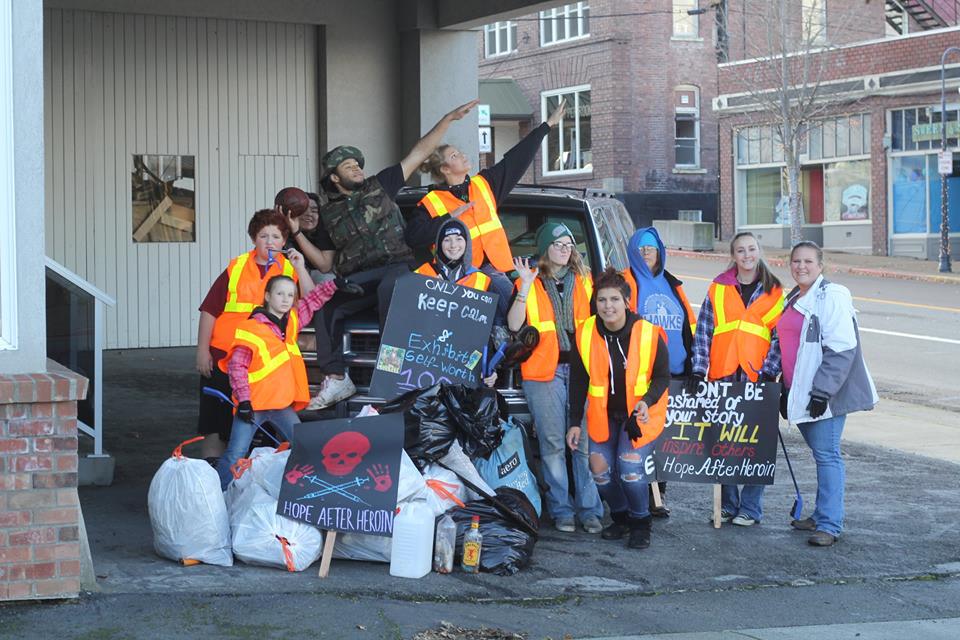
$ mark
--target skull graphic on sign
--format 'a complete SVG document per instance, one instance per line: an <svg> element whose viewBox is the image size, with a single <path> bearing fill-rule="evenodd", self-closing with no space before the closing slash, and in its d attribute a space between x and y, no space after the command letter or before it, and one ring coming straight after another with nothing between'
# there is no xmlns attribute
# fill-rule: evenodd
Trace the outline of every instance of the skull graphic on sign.
<svg viewBox="0 0 960 640"><path fill-rule="evenodd" d="M362 462L363 458L370 450L371 446L367 437L361 433L353 431L346 431L336 435L325 444L321 452L323 456L322 462L324 467L329 474L335 476L343 476L349 474Z"/></svg>

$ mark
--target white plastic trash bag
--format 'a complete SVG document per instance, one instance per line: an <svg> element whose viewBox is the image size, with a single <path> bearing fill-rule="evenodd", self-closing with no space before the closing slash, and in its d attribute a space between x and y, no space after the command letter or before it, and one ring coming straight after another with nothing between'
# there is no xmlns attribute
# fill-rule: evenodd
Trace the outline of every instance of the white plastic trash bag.
<svg viewBox="0 0 960 640"><path fill-rule="evenodd" d="M288 443L283 443L279 448L265 447L255 448L247 459L241 459L235 466L234 480L230 484L224 494L229 516L232 523L236 518L234 507L248 488L255 485L267 492L272 498L278 498L286 463L290 454Z"/></svg>
<svg viewBox="0 0 960 640"><path fill-rule="evenodd" d="M466 500L466 490L459 478L451 471L436 464L429 464L424 470L423 475L427 489L424 494L427 504L437 517L456 506L462 506Z"/></svg>
<svg viewBox="0 0 960 640"><path fill-rule="evenodd" d="M237 558L246 563L281 568L290 571L303 571L322 555L323 537L321 531L312 526L276 514L278 500L254 483L246 489L234 506L233 537L233 551Z"/></svg>
<svg viewBox="0 0 960 640"><path fill-rule="evenodd" d="M469 458L463 451L458 441L454 441L447 453L439 459L445 466L454 471L469 482L488 495L493 495L494 491L483 479ZM478 500L483 497L467 487L466 489L466 496L468 501Z"/></svg>
<svg viewBox="0 0 960 640"><path fill-rule="evenodd" d="M148 507L153 533L155 550L160 556L177 561L193 560L220 566L233 566L233 557L231 553L230 524L218 474L205 460L187 458L182 455L182 446L204 439L199 437L183 442L173 451L173 455L163 463L152 479L148 494Z"/></svg>

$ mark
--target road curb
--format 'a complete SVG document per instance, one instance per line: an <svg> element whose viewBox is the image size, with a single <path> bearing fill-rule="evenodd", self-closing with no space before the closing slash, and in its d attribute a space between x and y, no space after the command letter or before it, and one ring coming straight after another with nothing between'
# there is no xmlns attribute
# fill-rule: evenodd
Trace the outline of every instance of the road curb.
<svg viewBox="0 0 960 640"><path fill-rule="evenodd" d="M829 264L828 270L834 273L847 273L854 275L891 279L918 281L931 283L960 285L960 276L916 273L886 269L879 269L839 264ZM727 254L714 252L702 252L686 250L667 249L668 256L725 262L731 260ZM787 259L773 256L764 258L769 265L786 268L788 264Z"/></svg>

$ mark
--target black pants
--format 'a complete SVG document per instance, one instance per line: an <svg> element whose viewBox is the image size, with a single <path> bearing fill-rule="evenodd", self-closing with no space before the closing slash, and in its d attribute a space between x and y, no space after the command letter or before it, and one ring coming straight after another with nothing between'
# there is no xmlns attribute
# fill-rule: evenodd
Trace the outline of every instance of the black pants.
<svg viewBox="0 0 960 640"><path fill-rule="evenodd" d="M365 292L363 296L348 295L338 292L324 305L311 322L316 334L317 364L321 371L326 374L344 375L346 369L343 351L344 347L343 340L346 321L360 312L373 308L377 309L380 328L383 329L396 280L412 271L408 263L395 263L373 269L354 273L348 276L349 280L362 286Z"/></svg>

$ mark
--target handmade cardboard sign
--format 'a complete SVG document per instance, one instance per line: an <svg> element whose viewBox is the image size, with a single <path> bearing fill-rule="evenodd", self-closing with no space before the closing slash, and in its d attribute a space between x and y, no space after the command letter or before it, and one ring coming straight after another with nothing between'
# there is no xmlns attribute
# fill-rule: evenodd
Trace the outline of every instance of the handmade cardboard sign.
<svg viewBox="0 0 960 640"><path fill-rule="evenodd" d="M663 481L734 484L773 484L775 475L780 385L776 383L726 382L703 382L696 396L687 395L680 380L670 383L668 411L664 430L656 444L656 479Z"/></svg>
<svg viewBox="0 0 960 640"><path fill-rule="evenodd" d="M498 295L417 274L411 274L398 280L393 293L370 388L370 395L388 400L413 389L430 387L437 383L465 384L470 387L478 386L483 350L489 338Z"/></svg>
<svg viewBox="0 0 960 640"><path fill-rule="evenodd" d="M343 531L391 537L396 505L404 427L401 413L359 418L331 420L297 424L294 430L293 444L280 490L277 513L329 531Z"/></svg>

